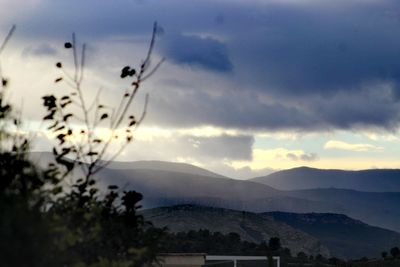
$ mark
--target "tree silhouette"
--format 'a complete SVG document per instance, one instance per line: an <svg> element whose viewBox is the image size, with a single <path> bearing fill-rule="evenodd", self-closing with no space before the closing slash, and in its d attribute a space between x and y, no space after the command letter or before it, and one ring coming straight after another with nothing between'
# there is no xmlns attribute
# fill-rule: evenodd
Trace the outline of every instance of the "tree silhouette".
<svg viewBox="0 0 400 267"><path fill-rule="evenodd" d="M396 258L400 256L400 249L397 247L393 247L394 248L391 248L390 253L394 259L395 258Z"/></svg>
<svg viewBox="0 0 400 267"><path fill-rule="evenodd" d="M277 237L271 237L269 241L269 245L270 249L274 251L277 251L282 248L281 247L280 239Z"/></svg>
<svg viewBox="0 0 400 267"><path fill-rule="evenodd" d="M1 86L0 97L0 254L1 266L92 266L140 266L154 262L166 229L159 229L154 227L136 212L142 197L140 193L133 191L119 193L117 186L111 186L101 195L93 175L106 166L119 152L114 153L111 158L105 158L106 152L114 137L98 141L95 131L97 124L108 119L112 133L124 125L126 145L132 141L132 132L141 122L146 111L137 119L127 112L142 82L153 74L160 64L149 70L157 25L155 24L148 54L140 66L138 74L130 68L123 68L121 76L135 77L131 90L124 98L121 110L113 114L103 113L103 105L95 100L96 107L92 109L87 104L81 86L84 73L85 45L82 46L81 55L78 59L76 42L74 34L71 42L66 42L63 47L72 51L75 70L74 74L64 73L65 77L60 77L55 80L58 84L65 79L72 83L73 91L61 96L49 95L43 97L43 104L47 111L44 119L52 122L48 129L55 133L59 144L54 147L55 163L43 170L32 164L28 157L30 150L30 141L18 132L21 121L5 98L9 83L0 69ZM89 118L83 120L84 130L84 143L76 143L71 139L76 130L69 124L80 116L68 109L75 103L81 108L81 116ZM85 174L83 178L77 179L70 185L63 183L63 178L72 173L77 164ZM16 28L12 27L0 47L0 56ZM101 114L90 121L89 116L91 110ZM55 66L63 71L63 65L60 61Z"/></svg>

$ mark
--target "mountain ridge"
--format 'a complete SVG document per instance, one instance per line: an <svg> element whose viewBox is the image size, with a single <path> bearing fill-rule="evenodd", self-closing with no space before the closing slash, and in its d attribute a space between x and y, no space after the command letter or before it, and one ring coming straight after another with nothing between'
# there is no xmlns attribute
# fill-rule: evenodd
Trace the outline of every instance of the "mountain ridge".
<svg viewBox="0 0 400 267"><path fill-rule="evenodd" d="M280 237L282 246L287 247L295 254L302 251L308 254L330 256L329 250L320 244L319 240L308 234L294 228L286 224L258 214L250 212L228 209L185 204L187 205L178 205L144 210L140 212L146 219L151 221L155 226L162 227L166 226L173 232L186 232L190 230L194 230L207 229L212 232L220 232L226 234L234 232L240 235L242 239L251 242L259 243L263 241L268 242L271 237Z"/></svg>
<svg viewBox="0 0 400 267"><path fill-rule="evenodd" d="M400 233L369 225L359 220L354 219L342 214L326 213L302 213L272 212L262 213L267 216L270 216L279 221L284 222L313 236L319 239L323 245L327 247L336 257L349 259L347 258L376 257L380 257L381 252L388 248L396 246L400 243Z"/></svg>
<svg viewBox="0 0 400 267"><path fill-rule="evenodd" d="M377 169L355 170L325 169L319 169L307 167L299 167L286 170L283 170L275 172L266 176L262 176L249 179L251 181L253 181L268 185L280 190L298 190L320 188L328 188L353 189L358 191L373 192L400 192L400 169Z"/></svg>

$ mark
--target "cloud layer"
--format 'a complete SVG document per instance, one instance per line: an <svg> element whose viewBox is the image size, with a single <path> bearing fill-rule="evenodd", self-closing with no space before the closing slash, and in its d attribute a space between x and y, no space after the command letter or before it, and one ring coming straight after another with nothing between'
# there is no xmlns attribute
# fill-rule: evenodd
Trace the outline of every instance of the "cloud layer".
<svg viewBox="0 0 400 267"><path fill-rule="evenodd" d="M150 93L150 102L145 127L159 127L171 132L191 129L190 133L138 140L134 146L142 158L185 161L210 166L231 173L259 173L290 166L307 164L324 167L335 161L337 165L349 163L349 159L341 160L337 157L361 152L366 157L357 161L364 166L375 161L373 152L387 153L387 160L399 158L394 148L381 143L383 136L395 136L400 120L400 11L400 2L395 0L338 0L334 1L316 0L254 0L244 1L210 0L196 1L174 0L155 0L77 1L29 0L23 5L11 0L3 0L0 12L0 37L13 23L17 24L17 30L2 60L2 66L13 87L13 98L20 104L20 96L25 97L24 111L30 121L39 121L44 112L38 108L41 96L54 89L54 79L61 74L53 65L60 60L68 71L72 67L71 55L62 48L73 32L77 33L79 44L82 40L88 43L84 90L86 98L94 98L99 88L103 88L102 97L113 107L131 82L119 79L120 69L125 65L138 66L147 51L153 22L158 21L159 29L152 63L163 57L167 59L158 72L144 83L132 112L140 112L143 106L144 93ZM316 134L318 141L280 140L274 139L270 135L282 133L299 136ZM194 129L207 129L222 129L221 133L208 135L196 133ZM353 135L363 133L379 133L379 138L359 139ZM345 132L348 136L320 136ZM60 84L55 88L59 92L69 87Z"/></svg>
<svg viewBox="0 0 400 267"><path fill-rule="evenodd" d="M77 31L96 48L106 40L119 44L131 45L134 41L145 48L152 22L157 19L163 30L157 44L159 54L166 57L170 65L160 71L164 79L186 83L184 87L174 87L162 82L161 78L154 82L167 89L155 95L154 123L168 123L172 125L208 125L271 130L289 129L305 131L370 128L394 129L399 125L400 107L399 99L400 69L400 35L396 32L400 25L399 13L400 3L391 0L367 1L236 1L207 0L190 3L181 0L161 1L121 1L99 3L93 0L83 2L79 1L56 2L47 0L29 1L29 8L12 19L5 16L2 26L12 22L21 25L21 38L40 41L41 45L30 51L37 55L55 53L50 49L55 41L60 43L73 31ZM117 58L124 57L121 50L109 51L107 57ZM141 53L145 49L130 50L131 53ZM12 6L12 2L8 0L6 4ZM92 12L95 4L97 12ZM180 97L170 97L173 93Z"/></svg>

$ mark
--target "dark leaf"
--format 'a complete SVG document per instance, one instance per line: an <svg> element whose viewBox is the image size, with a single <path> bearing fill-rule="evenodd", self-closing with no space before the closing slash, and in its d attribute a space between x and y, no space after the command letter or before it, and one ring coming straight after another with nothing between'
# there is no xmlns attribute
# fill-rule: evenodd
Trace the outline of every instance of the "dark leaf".
<svg viewBox="0 0 400 267"><path fill-rule="evenodd" d="M73 114L69 113L70 114L66 114L63 118L63 122L64 120L66 122L68 119L69 118L73 116Z"/></svg>
<svg viewBox="0 0 400 267"><path fill-rule="evenodd" d="M123 78L127 77L129 75L130 67L131 66L125 66L121 71L121 73L120 77Z"/></svg>
<svg viewBox="0 0 400 267"><path fill-rule="evenodd" d="M62 130L66 127L63 125L59 127L54 130L55 132L58 131Z"/></svg>
<svg viewBox="0 0 400 267"><path fill-rule="evenodd" d="M62 68L62 63L61 62L57 62L56 65L57 68Z"/></svg>
<svg viewBox="0 0 400 267"><path fill-rule="evenodd" d="M52 189L52 194L55 195L60 194L63 190L61 186L58 186Z"/></svg>
<svg viewBox="0 0 400 267"><path fill-rule="evenodd" d="M57 83L63 80L63 79L64 78L60 77L56 79L55 78L55 83Z"/></svg>
<svg viewBox="0 0 400 267"><path fill-rule="evenodd" d="M50 130L54 128L58 126L57 125L60 123L57 121L46 129Z"/></svg>
<svg viewBox="0 0 400 267"><path fill-rule="evenodd" d="M101 120L108 118L108 114L106 113L102 114L102 116L100 117L100 121Z"/></svg>
<svg viewBox="0 0 400 267"><path fill-rule="evenodd" d="M89 156L93 156L98 155L98 152L91 151L86 154Z"/></svg>
<svg viewBox="0 0 400 267"><path fill-rule="evenodd" d="M130 127L136 124L136 121L134 120L130 122L129 127Z"/></svg>
<svg viewBox="0 0 400 267"><path fill-rule="evenodd" d="M54 117L56 110L52 110L49 114L44 117L43 120L53 120L54 118Z"/></svg>
<svg viewBox="0 0 400 267"><path fill-rule="evenodd" d="M71 99L70 101L65 102L61 104L61 108L63 108L72 103Z"/></svg>
<svg viewBox="0 0 400 267"><path fill-rule="evenodd" d="M134 69L130 69L132 70L128 71L128 75L132 77L133 76L136 74L136 70Z"/></svg>
<svg viewBox="0 0 400 267"><path fill-rule="evenodd" d="M109 185L108 188L110 190L114 190L118 189L118 186L116 185Z"/></svg>
<svg viewBox="0 0 400 267"><path fill-rule="evenodd" d="M58 164L62 165L66 168L68 172L72 171L74 167L74 162L69 160L66 160L61 157L57 157L56 160Z"/></svg>
<svg viewBox="0 0 400 267"><path fill-rule="evenodd" d="M98 189L96 188L91 188L89 191L90 195L94 196L98 191Z"/></svg>
<svg viewBox="0 0 400 267"><path fill-rule="evenodd" d="M60 157L62 157L68 154L71 150L71 148L64 148L63 147L62 152L59 156Z"/></svg>
<svg viewBox="0 0 400 267"><path fill-rule="evenodd" d="M2 78L2 86L6 86L8 82L8 80L4 78Z"/></svg>
<svg viewBox="0 0 400 267"><path fill-rule="evenodd" d="M60 143L61 144L65 143L65 139L66 135L64 134L59 134L58 136L57 134L57 139L59 139Z"/></svg>
<svg viewBox="0 0 400 267"><path fill-rule="evenodd" d="M67 50L68 49L72 48L72 44L70 42L66 42L65 44L64 42L64 46Z"/></svg>
<svg viewBox="0 0 400 267"><path fill-rule="evenodd" d="M48 95L41 98L45 101L44 102L43 105L48 108L47 109L47 110L51 110L56 109L56 99L57 101L56 97L53 96L55 95Z"/></svg>

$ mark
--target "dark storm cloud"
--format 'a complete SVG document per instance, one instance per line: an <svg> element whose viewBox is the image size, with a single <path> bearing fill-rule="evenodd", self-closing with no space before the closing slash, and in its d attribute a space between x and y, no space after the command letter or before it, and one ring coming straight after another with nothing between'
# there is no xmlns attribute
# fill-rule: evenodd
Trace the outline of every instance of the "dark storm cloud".
<svg viewBox="0 0 400 267"><path fill-rule="evenodd" d="M235 136L224 135L220 136L201 137L192 135L175 135L177 136L165 137L160 137L150 140L137 140L133 145L133 151L142 151L140 155L146 158L148 153L150 159L155 157L162 160L174 160L177 158L194 158L199 161L209 163L215 161L216 159L239 160L252 160L252 150L254 139L252 136L243 135Z"/></svg>
<svg viewBox="0 0 400 267"><path fill-rule="evenodd" d="M319 94L329 97L339 91L360 91L364 83L379 81L393 81L397 83L400 81L400 36L397 31L400 26L400 4L389 1L366 2L354 1L329 3L325 1L315 1L315 5L291 5L279 4L268 7L262 17L263 21L256 30L250 30L238 35L238 40L233 45L236 51L242 50L239 56L239 68L248 75L254 75L259 85L267 85L268 89L276 94L287 95L294 97ZM239 39L254 40L251 42L240 42Z"/></svg>
<svg viewBox="0 0 400 267"><path fill-rule="evenodd" d="M193 149L195 150L193 154L196 154L209 157L212 156L212 157L221 159L222 158L234 160L252 160L252 147L255 139L251 136L235 136L223 135L216 137L191 137L186 140L190 143Z"/></svg>
<svg viewBox="0 0 400 267"><path fill-rule="evenodd" d="M146 124L167 125L175 125L185 127L194 127L200 124L210 124L224 127L253 129L266 127L275 130L297 128L303 128L316 129L325 125L323 121L301 108L287 106L282 103L263 103L253 91L233 92L228 90L217 97L199 87L187 87L185 88L167 88L158 91L152 95Z"/></svg>
<svg viewBox="0 0 400 267"><path fill-rule="evenodd" d="M162 51L165 56L178 64L182 64L201 67L212 71L225 72L232 70L232 64L229 58L226 46L222 43L209 37L203 38L196 36L173 35L167 37L163 44Z"/></svg>
<svg viewBox="0 0 400 267"><path fill-rule="evenodd" d="M170 64L198 66L231 82L222 87L208 80L208 76L200 71L203 76L203 83L182 88L173 88L163 84L169 91L158 91L152 97L152 123L179 126L195 126L201 124L228 127L266 129L270 130L289 129L304 131L312 130L349 129L374 127L392 129L399 125L400 111L400 2L393 0L352 0L322 1L312 0L286 1L226 1L220 0L188 1L181 0L159 1L155 0L143 1L126 0L106 1L57 1L43 0L28 13L12 22L22 24L21 31L33 38L63 38L76 30L88 40L94 43L98 40L117 37L147 43L153 21L157 19L165 32L157 41L157 52L170 59ZM190 78L176 73L169 73L171 79L179 79L190 84ZM266 101L259 100L259 95L270 100ZM209 90L218 92L216 97Z"/></svg>

